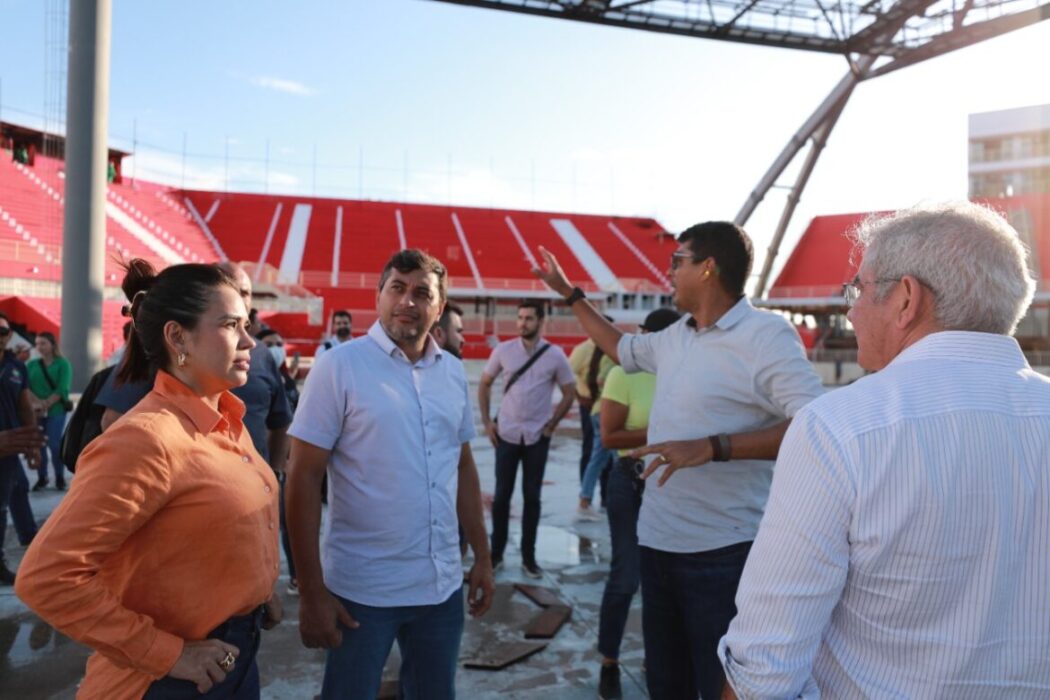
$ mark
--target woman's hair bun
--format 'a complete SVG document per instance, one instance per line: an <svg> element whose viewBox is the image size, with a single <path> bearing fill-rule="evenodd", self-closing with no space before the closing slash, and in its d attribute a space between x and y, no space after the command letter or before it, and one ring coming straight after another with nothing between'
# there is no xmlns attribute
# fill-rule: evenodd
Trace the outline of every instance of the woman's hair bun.
<svg viewBox="0 0 1050 700"><path fill-rule="evenodd" d="M135 258L124 264L126 272L121 287L127 299L133 300L137 293L149 291L158 276L150 262L140 258Z"/></svg>

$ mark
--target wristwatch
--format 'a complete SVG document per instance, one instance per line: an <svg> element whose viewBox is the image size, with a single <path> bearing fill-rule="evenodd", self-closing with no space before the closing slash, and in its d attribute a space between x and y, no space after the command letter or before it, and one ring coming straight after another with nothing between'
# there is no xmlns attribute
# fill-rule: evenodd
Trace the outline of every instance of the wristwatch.
<svg viewBox="0 0 1050 700"><path fill-rule="evenodd" d="M585 299L585 292L579 287L574 287L570 294L565 299L566 305L571 306L578 301Z"/></svg>

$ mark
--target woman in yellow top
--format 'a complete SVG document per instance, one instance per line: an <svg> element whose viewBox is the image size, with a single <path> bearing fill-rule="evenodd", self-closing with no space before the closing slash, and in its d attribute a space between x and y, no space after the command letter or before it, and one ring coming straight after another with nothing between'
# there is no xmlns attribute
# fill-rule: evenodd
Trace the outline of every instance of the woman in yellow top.
<svg viewBox="0 0 1050 700"><path fill-rule="evenodd" d="M270 468L254 449L242 422L245 406L228 390L246 383L253 341L247 332L248 312L232 278L214 265L174 265L155 275L148 262L133 260L123 284L134 326L117 381L141 381L157 370L153 391L83 451L72 487L27 551L16 581L16 594L53 627L95 649L76 697L86 699L213 697L257 699L260 685L255 660L261 626L280 619L273 588L279 571L277 483Z"/></svg>
<svg viewBox="0 0 1050 700"><path fill-rule="evenodd" d="M644 372L627 374L618 366L612 369L606 378L600 401L600 436L604 448L618 450L619 458L610 473L607 486L607 510L610 528L612 552L609 575L603 595L600 611L598 650L603 656L599 682L599 699L620 698L619 661L620 646L633 597L639 587L639 550L637 536L637 522L645 485L641 478L641 461L628 456L632 449L644 446L655 387L656 375ZM665 308L650 312L639 328L642 333L660 332L680 319L678 312Z"/></svg>

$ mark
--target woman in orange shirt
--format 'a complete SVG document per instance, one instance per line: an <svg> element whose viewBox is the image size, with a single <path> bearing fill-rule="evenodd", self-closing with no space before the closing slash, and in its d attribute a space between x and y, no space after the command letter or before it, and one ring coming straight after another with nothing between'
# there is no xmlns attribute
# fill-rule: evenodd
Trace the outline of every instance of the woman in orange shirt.
<svg viewBox="0 0 1050 700"><path fill-rule="evenodd" d="M134 326L117 381L144 381L156 370L154 390L83 451L71 490L40 531L23 559L15 586L19 597L57 629L93 648L77 698L90 699L205 697L258 699L259 681L255 660L260 627L281 617L273 589L279 570L277 484L270 468L254 449L242 422L245 406L227 390L246 383L253 341L247 332L247 310L231 277L213 265L190 264L171 266L155 275L148 262L133 260L123 284Z"/></svg>

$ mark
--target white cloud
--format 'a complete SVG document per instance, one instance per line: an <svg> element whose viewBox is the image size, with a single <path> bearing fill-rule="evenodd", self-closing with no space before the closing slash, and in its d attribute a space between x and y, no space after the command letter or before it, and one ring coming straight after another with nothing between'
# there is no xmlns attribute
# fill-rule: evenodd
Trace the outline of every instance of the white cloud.
<svg viewBox="0 0 1050 700"><path fill-rule="evenodd" d="M281 78L273 76L254 76L248 80L252 85L289 94L301 96L312 96L316 94L316 90L300 82Z"/></svg>

